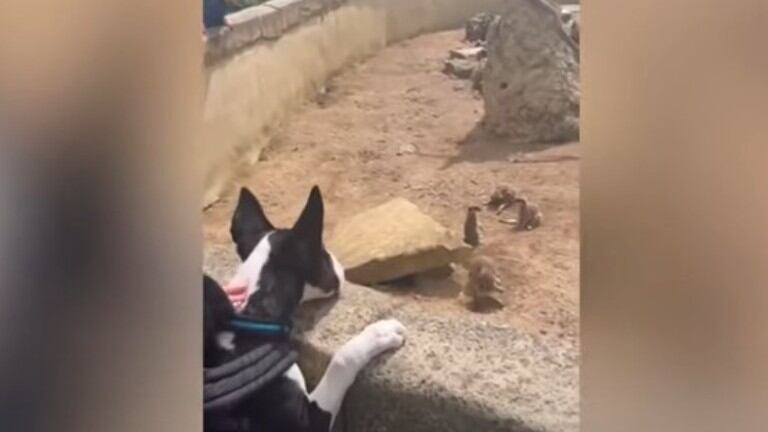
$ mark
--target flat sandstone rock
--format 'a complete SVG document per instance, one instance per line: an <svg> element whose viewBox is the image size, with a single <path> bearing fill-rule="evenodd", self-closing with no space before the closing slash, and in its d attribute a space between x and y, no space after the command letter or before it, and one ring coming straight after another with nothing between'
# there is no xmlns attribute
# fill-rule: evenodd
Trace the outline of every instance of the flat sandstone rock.
<svg viewBox="0 0 768 432"><path fill-rule="evenodd" d="M337 224L327 244L329 248L344 266L347 279L353 282L367 285L389 281L405 276L443 267L464 257L471 250L455 233L441 225L433 219L419 210L416 205L402 198L396 198L381 205L342 221Z"/></svg>

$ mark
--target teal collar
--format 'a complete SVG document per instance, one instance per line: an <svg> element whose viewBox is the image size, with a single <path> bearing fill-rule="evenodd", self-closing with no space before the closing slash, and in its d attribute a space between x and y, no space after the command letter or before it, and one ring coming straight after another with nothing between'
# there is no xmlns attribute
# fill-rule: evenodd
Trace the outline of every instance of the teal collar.
<svg viewBox="0 0 768 432"><path fill-rule="evenodd" d="M245 332L272 336L288 336L291 332L292 325L285 323L266 321L262 321L238 316L230 320L229 324L232 329Z"/></svg>

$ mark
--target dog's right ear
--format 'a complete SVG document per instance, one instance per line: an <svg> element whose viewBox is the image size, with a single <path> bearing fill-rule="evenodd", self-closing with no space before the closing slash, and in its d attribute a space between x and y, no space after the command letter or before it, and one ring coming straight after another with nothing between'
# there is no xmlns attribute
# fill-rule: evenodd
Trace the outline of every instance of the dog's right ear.
<svg viewBox="0 0 768 432"><path fill-rule="evenodd" d="M232 239L236 245L237 252L243 262L245 261L263 236L268 232L274 230L273 226L267 218L260 204L257 199L247 188L243 187L240 192L237 206L233 215L230 228L230 232Z"/></svg>

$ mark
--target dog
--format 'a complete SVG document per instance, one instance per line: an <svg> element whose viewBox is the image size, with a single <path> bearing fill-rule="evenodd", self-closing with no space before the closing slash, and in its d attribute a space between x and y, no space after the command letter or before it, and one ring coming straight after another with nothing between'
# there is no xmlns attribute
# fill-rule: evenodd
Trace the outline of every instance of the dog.
<svg viewBox="0 0 768 432"><path fill-rule="evenodd" d="M247 299L237 312L223 290L212 278L204 275L204 367L211 368L224 364L264 344L264 339L245 332L234 331L225 324L235 315L263 321L282 322L291 319L301 303L337 296L344 281L344 270L336 259L323 245L324 206L320 190L316 185L312 189L301 215L290 229L277 229L268 220L257 198L246 188L241 189L230 229L241 263L235 277L246 283ZM222 414L240 426L231 430L250 432L327 432L332 429L345 395L360 371L373 359L383 352L398 349L404 344L405 327L395 319L372 323L341 347L333 356L322 378L313 391L308 394L303 374L295 363L284 373ZM214 430L206 419L206 432Z"/></svg>

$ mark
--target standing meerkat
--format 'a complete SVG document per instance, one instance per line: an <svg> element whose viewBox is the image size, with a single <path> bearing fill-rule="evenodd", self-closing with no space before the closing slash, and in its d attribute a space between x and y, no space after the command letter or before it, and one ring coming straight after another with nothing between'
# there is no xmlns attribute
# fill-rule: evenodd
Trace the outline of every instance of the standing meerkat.
<svg viewBox="0 0 768 432"><path fill-rule="evenodd" d="M501 281L497 273L494 261L485 256L474 256L467 261L466 265L468 272L468 280L461 292L461 299L473 307L477 307L486 304L491 303L498 307L504 307L504 302L498 296L505 291L501 285Z"/></svg>
<svg viewBox="0 0 768 432"><path fill-rule="evenodd" d="M464 241L472 247L476 247L480 245L480 226L477 218L477 214L481 209L476 206L468 206L464 227Z"/></svg>

